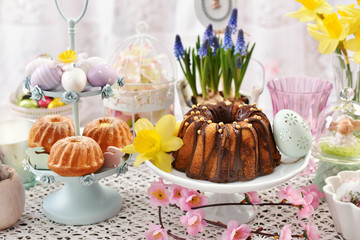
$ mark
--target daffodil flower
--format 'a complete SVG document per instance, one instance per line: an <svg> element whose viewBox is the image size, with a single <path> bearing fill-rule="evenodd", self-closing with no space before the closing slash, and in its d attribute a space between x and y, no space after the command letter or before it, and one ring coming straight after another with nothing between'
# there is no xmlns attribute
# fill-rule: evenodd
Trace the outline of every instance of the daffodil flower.
<svg viewBox="0 0 360 240"><path fill-rule="evenodd" d="M68 51L63 51L65 52L60 53L58 57L59 61L66 63L70 63L74 61L76 59L76 55L75 51L71 50L66 50Z"/></svg>
<svg viewBox="0 0 360 240"><path fill-rule="evenodd" d="M309 34L316 39L319 43L318 49L320 53L325 54L330 54L334 52L338 45L340 41L344 41L349 31L349 24L342 25L340 22L336 13L328 14L323 20L316 20L317 25L308 24L308 30Z"/></svg>
<svg viewBox="0 0 360 240"><path fill-rule="evenodd" d="M352 5L339 5L335 6L338 8L338 13L341 17L341 20L340 20L343 24L348 23L350 28L348 33L349 35L354 33L359 29L360 23L360 9L355 8L355 4L350 4Z"/></svg>
<svg viewBox="0 0 360 240"><path fill-rule="evenodd" d="M174 136L178 131L178 125L174 116L172 115L165 115L156 123L155 128L149 120L144 118L136 121L134 125L134 129L136 134L133 144L128 145L123 148L123 152L130 154L138 153L133 166L137 167L142 163L147 160L152 160L155 166L162 170L166 172L171 172L171 156L167 153L178 150L183 144L183 140L175 136Z"/></svg>
<svg viewBox="0 0 360 240"><path fill-rule="evenodd" d="M297 11L286 14L286 16L294 18L299 19L300 22L307 22L312 21L318 18L318 14L326 15L327 14L331 13L334 9L330 4L325 1L327 0L295 0L299 2L304 6Z"/></svg>
<svg viewBox="0 0 360 240"><path fill-rule="evenodd" d="M360 63L360 29L355 32L355 38L351 39L348 40L344 42L344 47L349 50L356 52L353 54L353 58L356 63Z"/></svg>

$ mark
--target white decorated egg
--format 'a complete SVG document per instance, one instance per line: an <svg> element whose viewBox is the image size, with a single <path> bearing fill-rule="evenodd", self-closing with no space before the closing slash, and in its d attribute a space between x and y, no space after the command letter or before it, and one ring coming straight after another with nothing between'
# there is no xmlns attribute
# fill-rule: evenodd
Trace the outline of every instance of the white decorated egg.
<svg viewBox="0 0 360 240"><path fill-rule="evenodd" d="M84 71L82 69L78 68L74 68L68 70L63 73L61 81L63 88L67 91L81 92L85 89L87 82L86 75Z"/></svg>
<svg viewBox="0 0 360 240"><path fill-rule="evenodd" d="M353 179L346 179L346 181L342 182L338 188L336 190L336 198L340 201L344 201L343 197L344 197L345 194L349 194L350 192L357 193L355 192L360 192L360 179L355 178Z"/></svg>
<svg viewBox="0 0 360 240"><path fill-rule="evenodd" d="M88 58L81 59L77 62L76 66L80 68L86 73L93 67L98 65L102 65L107 63L106 60L100 57L92 57Z"/></svg>
<svg viewBox="0 0 360 240"><path fill-rule="evenodd" d="M117 78L117 75L115 69L110 66L106 64L101 64L103 65L98 65L93 67L88 71L87 76L88 81L91 86L98 87L102 87L106 85L107 84L111 85L115 83Z"/></svg>
<svg viewBox="0 0 360 240"><path fill-rule="evenodd" d="M35 86L37 85L43 90L50 90L56 87L60 84L63 72L62 68L53 61L52 62L43 64L34 71L31 76L30 81L31 86Z"/></svg>
<svg viewBox="0 0 360 240"><path fill-rule="evenodd" d="M54 61L49 58L43 57L39 57L35 59L26 64L25 69L25 75L28 77L30 77L37 68L45 64L50 64Z"/></svg>
<svg viewBox="0 0 360 240"><path fill-rule="evenodd" d="M307 154L311 147L312 141L312 135L309 127L305 120L297 113L291 110L285 109L279 111L274 118L273 125L274 138L277 145L280 151L287 156L292 157L301 157Z"/></svg>

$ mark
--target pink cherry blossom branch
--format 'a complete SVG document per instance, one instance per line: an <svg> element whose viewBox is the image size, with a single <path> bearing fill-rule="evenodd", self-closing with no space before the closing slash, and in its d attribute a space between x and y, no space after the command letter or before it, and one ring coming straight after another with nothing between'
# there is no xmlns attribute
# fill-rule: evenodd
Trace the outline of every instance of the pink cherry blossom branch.
<svg viewBox="0 0 360 240"><path fill-rule="evenodd" d="M233 203L223 203L211 204L194 207L192 208L193 210L198 209L211 207L224 206L233 206L240 205L257 206L290 206L294 206L294 205L290 203L286 203L282 201L283 202L277 203L270 203L272 202L264 203L255 204L243 202Z"/></svg>

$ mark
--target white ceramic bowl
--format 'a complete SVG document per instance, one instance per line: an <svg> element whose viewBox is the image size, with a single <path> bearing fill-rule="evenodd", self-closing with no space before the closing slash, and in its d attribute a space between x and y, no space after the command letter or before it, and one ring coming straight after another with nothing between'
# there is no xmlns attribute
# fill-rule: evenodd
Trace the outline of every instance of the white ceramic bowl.
<svg viewBox="0 0 360 240"><path fill-rule="evenodd" d="M356 171L345 171L339 172L336 176L332 176L325 179L326 184L323 188L325 195L326 200L328 204L335 226L336 231L341 234L345 239L350 240L360 240L360 229L358 225L360 222L360 208L351 203L342 202L337 198L336 193L340 185L348 179L353 179L355 178L360 179L360 170Z"/></svg>

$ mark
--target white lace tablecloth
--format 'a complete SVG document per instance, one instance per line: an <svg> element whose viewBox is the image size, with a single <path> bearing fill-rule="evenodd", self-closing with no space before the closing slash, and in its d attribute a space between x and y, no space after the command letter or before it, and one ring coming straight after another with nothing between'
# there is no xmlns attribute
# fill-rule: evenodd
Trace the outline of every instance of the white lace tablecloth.
<svg viewBox="0 0 360 240"><path fill-rule="evenodd" d="M40 184L26 191L26 201L24 213L19 221L12 227L6 230L0 231L0 239L118 239L145 239L144 232L149 228L147 223L152 222L158 225L158 213L157 208L152 208L149 204L149 200L147 196L147 190L153 180L157 180L158 176L144 165L138 169L134 167L130 167L128 172L118 177L111 176L101 180L101 183L112 187L119 191L123 197L123 206L120 212L114 217L104 222L91 225L79 226L69 226L55 223L46 218L42 211L42 203L45 197L50 193L61 187L61 183L49 185ZM266 232L276 233L286 224L292 224L293 234L301 234L302 229L299 225L297 219L297 209L287 206L258 207L258 213L256 218L248 224L253 231L262 226ZM327 203L322 203L310 219L318 226L322 239L343 239L340 235L336 233L334 226L328 207ZM171 207L167 207L162 210L163 222L166 228L172 230L172 232L182 237L190 239L186 233L185 227L182 226L179 219L182 214L180 210ZM211 239L221 239L222 228L208 225L205 229L205 232L198 234L198 238ZM283 185L292 184L298 187L311 184L314 175L304 177L299 175ZM263 200L278 202L275 194L276 188L259 192ZM254 235L252 239L269 239L267 238Z"/></svg>

